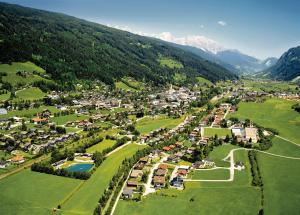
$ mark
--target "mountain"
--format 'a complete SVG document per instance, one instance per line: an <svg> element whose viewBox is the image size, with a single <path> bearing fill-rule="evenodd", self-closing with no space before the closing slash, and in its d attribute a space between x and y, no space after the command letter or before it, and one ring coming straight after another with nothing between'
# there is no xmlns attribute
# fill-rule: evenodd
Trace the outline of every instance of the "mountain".
<svg viewBox="0 0 300 215"><path fill-rule="evenodd" d="M213 82L223 79L233 79L237 77L234 74L217 64L208 61L188 51L174 47L163 41L130 33L62 14L33 9L4 3L0 3L0 62L5 63L17 61L31 61L45 69L50 76L58 82L64 83L79 79L98 79L106 83L111 84L125 76L129 76L139 80L143 80L157 84L172 83L174 80L175 73L181 73L186 76L188 82L193 82L197 76L201 76Z"/></svg>
<svg viewBox="0 0 300 215"><path fill-rule="evenodd" d="M271 66L275 63L277 59L272 57L262 61L251 56L242 53L236 50L223 50L225 51L218 52L216 55L220 60L233 66L242 74L249 74L264 70Z"/></svg>
<svg viewBox="0 0 300 215"><path fill-rule="evenodd" d="M290 81L293 80L299 80L300 74L300 46L296 46L298 47L291 48L280 57L276 64L271 67L264 72L269 75L269 77L273 78L273 79Z"/></svg>

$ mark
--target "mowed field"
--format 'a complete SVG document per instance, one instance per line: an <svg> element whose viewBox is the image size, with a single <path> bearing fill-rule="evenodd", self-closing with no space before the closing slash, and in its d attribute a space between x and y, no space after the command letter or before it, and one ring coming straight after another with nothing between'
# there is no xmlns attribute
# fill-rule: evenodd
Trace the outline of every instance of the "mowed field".
<svg viewBox="0 0 300 215"><path fill-rule="evenodd" d="M10 215L33 214L39 215L44 214L51 214L52 209L58 205L61 199L73 191L79 186L82 181L80 180L73 179L34 172L28 169L4 179L0 180L0 202L0 214Z"/></svg>
<svg viewBox="0 0 300 215"><path fill-rule="evenodd" d="M249 163L246 151L236 151L234 154L237 159L242 161L246 164L246 169L242 171L236 171L235 179L234 182L186 182L184 191L180 191L173 189L158 191L157 193L151 194L145 197L142 202L127 201L121 200L119 202L115 214L120 215L150 215L154 214L175 215L185 214L192 215L210 215L227 214L231 215L240 214L258 214L260 203L260 191L251 185L251 175L249 167Z"/></svg>
<svg viewBox="0 0 300 215"><path fill-rule="evenodd" d="M230 175L229 169L215 169L209 170L209 169L207 170L196 170L193 172L192 179L203 180L225 180L229 179Z"/></svg>
<svg viewBox="0 0 300 215"><path fill-rule="evenodd" d="M118 168L124 159L132 156L136 151L145 147L140 145L135 144L131 144L124 147L107 158L96 171L91 177L90 179L85 182L77 191L73 193L69 196L61 199L61 203L62 207L61 214L85 214L89 215L93 213L98 201L102 194L109 184L111 179L118 169Z"/></svg>
<svg viewBox="0 0 300 215"><path fill-rule="evenodd" d="M298 160L294 159L277 157L260 153L258 155L258 162L260 169L264 186L264 206L265 214L279 215L284 214L300 214L299 201L300 203L300 168L299 170L300 162L300 147L284 140L277 138L273 138L273 147L267 151L269 152L285 156L298 158Z"/></svg>
<svg viewBox="0 0 300 215"><path fill-rule="evenodd" d="M52 122L54 122L58 125L63 125L67 123L68 122L75 121L80 120L78 121L84 120L90 118L86 115L79 115L75 114L72 114L68 115L62 116L50 118L51 123Z"/></svg>
<svg viewBox="0 0 300 215"><path fill-rule="evenodd" d="M216 135L219 137L226 137L226 135L232 136L231 135L231 133L230 129L224 128L204 128L204 136L207 137L214 137Z"/></svg>
<svg viewBox="0 0 300 215"><path fill-rule="evenodd" d="M175 127L179 124L184 121L185 117L185 116L180 117L182 118L171 118L164 115L160 115L160 116L152 118L153 117L145 117L137 122L136 125L136 129L142 134L146 134L150 133L150 132L160 128L166 128L170 129Z"/></svg>
<svg viewBox="0 0 300 215"><path fill-rule="evenodd" d="M228 118L232 116L240 119L244 119L248 118L252 120L262 126L276 129L279 131L279 135L290 140L300 144L300 115L290 107L297 102L293 101L289 101L281 99L269 99L263 103L246 102L242 102L237 106L239 107L237 112L230 115L226 117Z"/></svg>

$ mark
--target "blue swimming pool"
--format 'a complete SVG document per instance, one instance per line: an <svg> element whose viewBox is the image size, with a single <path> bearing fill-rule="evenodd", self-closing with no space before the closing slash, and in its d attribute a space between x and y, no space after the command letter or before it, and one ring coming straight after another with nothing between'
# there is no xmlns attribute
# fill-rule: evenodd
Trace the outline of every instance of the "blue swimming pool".
<svg viewBox="0 0 300 215"><path fill-rule="evenodd" d="M67 168L65 169L71 172L85 172L89 170L93 167L93 164L85 163L81 163L83 164L74 164Z"/></svg>

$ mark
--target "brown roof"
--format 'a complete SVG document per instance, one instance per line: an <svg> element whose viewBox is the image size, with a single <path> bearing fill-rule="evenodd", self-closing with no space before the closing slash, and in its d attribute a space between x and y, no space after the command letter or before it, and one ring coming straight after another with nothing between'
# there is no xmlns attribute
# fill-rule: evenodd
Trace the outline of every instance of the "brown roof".
<svg viewBox="0 0 300 215"><path fill-rule="evenodd" d="M138 186L138 182L133 180L128 180L127 182L127 186Z"/></svg>
<svg viewBox="0 0 300 215"><path fill-rule="evenodd" d="M155 174L155 175L160 176L165 176L165 175L167 171L166 169L158 169Z"/></svg>
<svg viewBox="0 0 300 215"><path fill-rule="evenodd" d="M40 118L36 117L38 118L32 118L32 121L37 122L48 121L48 118Z"/></svg>
<svg viewBox="0 0 300 215"><path fill-rule="evenodd" d="M164 184L165 182L165 177L161 176L154 176L153 181L155 183Z"/></svg>
<svg viewBox="0 0 300 215"><path fill-rule="evenodd" d="M158 169L167 169L168 167L168 165L166 164L160 164L158 167Z"/></svg>
<svg viewBox="0 0 300 215"><path fill-rule="evenodd" d="M187 170L183 169L181 169L177 171L177 174L182 175L186 175L188 173Z"/></svg>
<svg viewBox="0 0 300 215"><path fill-rule="evenodd" d="M169 151L171 150L171 148L166 146L162 148L164 149L162 150Z"/></svg>

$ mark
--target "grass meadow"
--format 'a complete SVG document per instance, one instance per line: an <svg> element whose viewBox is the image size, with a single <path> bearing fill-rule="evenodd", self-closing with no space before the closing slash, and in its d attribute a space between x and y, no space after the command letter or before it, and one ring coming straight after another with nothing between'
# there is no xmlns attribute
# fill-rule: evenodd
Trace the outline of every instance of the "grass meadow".
<svg viewBox="0 0 300 215"><path fill-rule="evenodd" d="M234 113L229 115L228 118L232 116L240 119L244 119L248 118L260 125L266 127L277 129L279 131L279 135L290 140L300 144L300 115L290 107L295 103L295 101L291 101L280 99L269 99L263 103L247 102L241 102L238 106L238 111Z"/></svg>

